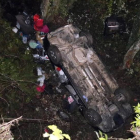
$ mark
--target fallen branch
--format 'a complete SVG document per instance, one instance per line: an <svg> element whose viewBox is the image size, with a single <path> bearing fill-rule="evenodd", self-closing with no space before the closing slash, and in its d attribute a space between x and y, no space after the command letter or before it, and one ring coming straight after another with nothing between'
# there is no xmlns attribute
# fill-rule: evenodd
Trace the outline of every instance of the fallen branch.
<svg viewBox="0 0 140 140"><path fill-rule="evenodd" d="M25 118L21 118L20 121L25 121L30 122L28 121L37 122L43 122L41 123L47 122L48 124L48 120L39 119L35 119ZM17 120L14 118L1 118L0 121L4 121L2 120L6 121Z"/></svg>
<svg viewBox="0 0 140 140"><path fill-rule="evenodd" d="M12 134L10 128L11 130L11 126L13 126L15 122L16 123L18 124L19 120L23 119L22 118L22 115L21 117L14 119L9 122L5 123L3 118L1 119L3 122L4 123L0 124L0 140L12 140L13 138Z"/></svg>
<svg viewBox="0 0 140 140"><path fill-rule="evenodd" d="M124 69L130 68L130 67L133 62L133 60L135 56L140 49L140 40L137 41L137 42L133 44L127 52L124 57L123 68Z"/></svg>

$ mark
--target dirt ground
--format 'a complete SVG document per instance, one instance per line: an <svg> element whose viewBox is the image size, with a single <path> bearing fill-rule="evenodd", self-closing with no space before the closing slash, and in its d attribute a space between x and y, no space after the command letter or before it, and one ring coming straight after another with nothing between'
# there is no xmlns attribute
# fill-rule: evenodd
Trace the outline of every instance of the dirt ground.
<svg viewBox="0 0 140 140"><path fill-rule="evenodd" d="M40 94L34 97L29 103L25 104L23 108L21 108L21 110L17 112L18 116L24 116L22 117L28 120L24 121L24 119L20 124L15 127L11 128L16 140L43 140L42 133L43 135L45 128L49 125L53 125L51 124L57 125L62 131L63 129L63 133L66 133L70 135L72 140L96 140L97 138L96 134L95 133L96 130L89 125L84 118L78 111L71 114L64 109L62 100L64 95L67 91L65 89L63 85L59 86L59 80L56 75L56 73L49 70L50 68L48 67L46 72L47 72L49 78L48 79L46 83L47 87L45 92L42 95ZM128 138L132 137L132 134L128 131L132 125L130 124L133 120L134 116L131 116L131 117L127 119L125 123L122 127L115 131L107 134L109 137L118 138ZM131 77L126 77L125 75L125 71L119 70L121 69L116 69L116 67L111 67L112 73L117 80L120 86L128 87L133 84L131 80L130 81ZM58 110L62 110L69 114L71 121L68 122L62 119L58 114ZM136 99L140 99L139 96L138 92L135 88L135 86L131 89L134 89L131 102L132 102L132 105L136 105L137 103ZM65 25L66 24L64 21L60 23L62 24L57 24L57 27ZM36 119L35 121L31 121L30 119ZM38 119L40 119L43 121L38 121ZM53 26L53 28L57 28L55 27Z"/></svg>
<svg viewBox="0 0 140 140"><path fill-rule="evenodd" d="M63 107L63 102L62 100L64 95L67 91L65 89L63 85L59 86L58 85L59 81L55 73L50 72L52 73L52 77L47 81L47 85L48 87L45 92L41 95L35 96L32 100L32 101L25 105L22 109L23 110L18 112L19 116L22 115L24 119L25 118L29 119L29 121L24 121L19 124L19 126L13 127L13 129L12 130L16 140L43 140L42 134L43 134L45 129L48 125L52 125L53 124L58 126L63 132L64 133L66 133L70 135L72 140L96 140L97 138L95 132L96 130L89 125L81 114L77 111L71 114ZM127 130L129 130L131 126L130 124L133 120L134 115L128 118L123 126L117 130L113 132L106 134L110 137L117 138L128 138L132 137L132 134ZM59 109L64 111L64 112L68 113L71 119L70 121L67 121L61 118L58 114ZM30 121L30 119L40 119L44 121L37 121L39 120L34 121ZM137 98L137 99L140 97L136 97L136 92L133 97L134 99ZM132 100L132 104L134 105L136 104L134 100Z"/></svg>

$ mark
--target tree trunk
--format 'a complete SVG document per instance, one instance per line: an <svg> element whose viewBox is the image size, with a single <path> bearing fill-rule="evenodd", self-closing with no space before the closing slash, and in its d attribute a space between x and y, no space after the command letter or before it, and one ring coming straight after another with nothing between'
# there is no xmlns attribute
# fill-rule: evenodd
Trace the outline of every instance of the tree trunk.
<svg viewBox="0 0 140 140"><path fill-rule="evenodd" d="M40 8L42 14L42 18L46 21L50 22L55 19L56 16L61 16L59 15L63 16L67 16L69 9L72 7L73 3L77 0L42 0L42 2Z"/></svg>
<svg viewBox="0 0 140 140"><path fill-rule="evenodd" d="M124 57L123 65L123 69L125 69L130 68L130 67L133 62L133 60L136 54L140 49L140 11L139 11L136 16L135 20L133 24L133 26L129 39L127 48L128 50ZM138 6L139 8L140 6L140 5Z"/></svg>
<svg viewBox="0 0 140 140"><path fill-rule="evenodd" d="M130 68L130 67L133 62L133 60L136 54L140 49L140 39L135 43L133 44L127 52L124 57L123 69L125 69Z"/></svg>
<svg viewBox="0 0 140 140"><path fill-rule="evenodd" d="M59 6L61 0L42 0L41 6L40 7L42 15L42 18L45 20L49 21L53 20L54 16L56 16L58 14L58 10Z"/></svg>

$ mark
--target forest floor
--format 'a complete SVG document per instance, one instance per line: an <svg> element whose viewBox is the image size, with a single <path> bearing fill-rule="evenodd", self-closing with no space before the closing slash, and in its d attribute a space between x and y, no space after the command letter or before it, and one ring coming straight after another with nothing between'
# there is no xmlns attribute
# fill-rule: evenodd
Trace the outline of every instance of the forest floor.
<svg viewBox="0 0 140 140"><path fill-rule="evenodd" d="M45 129L48 125L52 125L53 124L58 126L63 132L68 134L70 135L72 140L96 140L97 138L95 132L96 130L89 125L81 114L77 111L71 114L64 109L63 106L63 97L66 92L67 92L63 86L61 86L58 88L56 88L57 86L56 82L60 83L59 82L54 72L53 76L48 81L47 87L48 85L48 91L47 91L41 96L39 95L34 97L29 103L24 105L20 110L17 110L17 116L23 116L23 118L32 119L40 119L44 121L42 122L37 120L35 121L24 121L18 124L20 125L12 128L14 129L12 130L16 140L18 139L21 140L41 140L43 139L42 134L43 134ZM133 120L134 116L130 116L122 127L115 131L107 134L109 137L120 138L128 138L132 137L132 134L128 131L132 125L130 124ZM65 112L69 115L71 119L70 121L66 121L59 116L58 113L59 110L63 110ZM140 97L133 93L132 100L132 105L136 105L135 99L140 99Z"/></svg>
<svg viewBox="0 0 140 140"><path fill-rule="evenodd" d="M16 116L23 116L26 120L19 122L19 125L15 125L12 129L13 134L15 138L15 140L43 140L42 134L43 134L47 126L52 124L56 125L65 133L69 134L72 140L96 140L97 138L95 132L96 130L89 125L81 114L77 111L71 114L65 110L64 110L63 105L63 100L62 102L63 97L66 93L67 92L63 86L58 87L59 83L59 81L57 77L55 72L49 67L47 67L47 72L46 74L48 75L47 86L46 91L41 95L39 94L34 96L30 102L25 104L17 105L18 109L13 110L13 112L9 112L9 116L14 118ZM100 56L103 61L104 59L104 63L109 65L110 66L110 70L113 75L117 80L118 84L122 86L123 87L131 87L132 93L133 93L131 101L132 106L136 105L139 101L140 99L140 95L138 94L139 90L138 91L139 87L137 87L135 83L137 79L128 74L126 70L121 70L119 66L119 64L117 67L112 64L113 61L108 58L108 57L105 52L104 53L103 50L97 52ZM132 135L128 130L130 129L131 125L130 123L134 120L134 116L132 116L127 119L125 123L122 127L115 131L107 134L109 137L120 138L127 138L132 137ZM58 17L53 24L48 25L51 30L55 29L66 24L66 21L62 18ZM59 110L63 110L70 115L71 121L66 121L59 117L58 112ZM111 51L107 53L108 54L110 53L111 58L115 57L113 53L111 57ZM96 47L95 50L99 50ZM34 120L29 120L31 119L36 119ZM117 53L116 56L118 55Z"/></svg>
<svg viewBox="0 0 140 140"><path fill-rule="evenodd" d="M43 134L46 127L51 124L57 125L63 132L68 134L70 135L72 140L96 140L97 138L95 132L96 130L89 125L81 114L77 111L72 114L63 109L63 97L66 93L67 92L64 87L63 85L62 85L58 87L59 83L59 79L57 78L56 73L51 69L53 68L48 67L47 70L48 77L47 84L46 83L47 87L46 92L44 92L44 94L36 96L30 102L26 104L18 111L17 112L18 116L23 116L23 118L32 119L39 119L43 120L43 122L39 121L23 121L19 126L13 127L12 131L15 137L15 139L22 140L41 140L43 139L42 134ZM126 87L128 87L131 85L133 92L131 103L132 105L136 105L138 100L139 99L140 99L135 88L135 85L133 85L133 80L129 80L132 78L125 75L126 71L124 70L116 69L117 68L112 66L111 68L113 76L117 79L119 85ZM133 120L133 116L132 116L127 119L125 123L122 127L115 131L107 134L109 137L120 138L128 138L132 137L132 134L128 131L132 125L130 124ZM68 113L71 119L71 121L66 121L61 118L58 114L58 110L62 110L67 113ZM63 25L62 23L61 21L61 25ZM64 24L65 26L65 21Z"/></svg>

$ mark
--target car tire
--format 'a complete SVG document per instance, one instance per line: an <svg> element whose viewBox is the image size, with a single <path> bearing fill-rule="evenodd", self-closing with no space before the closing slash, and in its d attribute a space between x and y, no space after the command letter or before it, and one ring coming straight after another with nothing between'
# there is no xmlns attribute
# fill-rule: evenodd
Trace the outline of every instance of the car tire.
<svg viewBox="0 0 140 140"><path fill-rule="evenodd" d="M79 36L80 34L80 38L81 36L85 36L86 37L88 41L88 45L91 46L93 43L93 39L91 34L87 32L80 32Z"/></svg>
<svg viewBox="0 0 140 140"><path fill-rule="evenodd" d="M99 125L101 123L102 119L98 112L96 112L96 111L92 109L89 109L84 111L84 115L85 119L89 122L90 125L95 126Z"/></svg>
<svg viewBox="0 0 140 140"><path fill-rule="evenodd" d="M131 98L130 95L130 91L127 90L123 88L119 88L115 90L114 95L115 93L115 98L117 98L117 102L118 101L122 103L126 103L130 102Z"/></svg>
<svg viewBox="0 0 140 140"><path fill-rule="evenodd" d="M48 49L48 54L49 58L52 62L53 63L56 65L59 65L61 63L62 59L61 54L57 47L52 45L52 47L51 45Z"/></svg>

